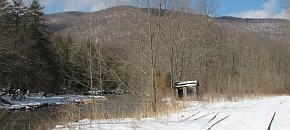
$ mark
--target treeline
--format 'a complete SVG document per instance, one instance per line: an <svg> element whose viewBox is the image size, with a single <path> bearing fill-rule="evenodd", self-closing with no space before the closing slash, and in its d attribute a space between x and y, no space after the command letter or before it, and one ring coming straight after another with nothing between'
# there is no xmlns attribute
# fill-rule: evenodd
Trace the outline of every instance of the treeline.
<svg viewBox="0 0 290 130"><path fill-rule="evenodd" d="M0 47L0 68L1 70L0 77L1 82L0 86L5 89L8 88L10 94L13 94L13 99L20 93L25 93L28 91L34 91L57 92L60 81L59 74L60 74L59 67L59 57L55 49L52 45L50 38L51 34L45 20L43 16L44 15L42 11L43 7L39 5L38 1L33 1L28 7L21 1L13 1L11 4L5 1L1 1L1 12L0 16L1 22L0 26L1 30L0 35L1 42Z"/></svg>
<svg viewBox="0 0 290 130"><path fill-rule="evenodd" d="M21 0L11 2L1 1L0 14L0 65L0 90L5 91L5 94L11 94L13 99L22 98L25 93L32 92L44 92L44 95L51 93L61 93L65 92L80 93L84 93L91 89L96 91L102 89L102 85L107 87L100 92L107 90L111 90L120 86L121 76L119 71L114 71L119 66L118 63L114 62L114 57L103 55L100 59L100 56L96 49L96 46L92 45L89 40L84 42L81 47L73 47L73 41L69 34L66 38L56 35L53 36L43 12L43 8L37 0L33 0L30 5L25 5ZM102 71L98 73L97 72L100 68Z"/></svg>
<svg viewBox="0 0 290 130"><path fill-rule="evenodd" d="M73 39L70 35L63 37L60 35L56 35L52 38L54 45L58 51L60 58L60 63L61 79L63 80L61 85L63 90L66 92L75 92L83 94L90 90L99 91L95 94L110 93L114 90L118 88L120 89L126 87L125 79L126 77L122 68L122 63L117 62L119 58L108 55L100 49L96 44L92 44L92 42L88 40L84 42L78 43L81 46L75 46Z"/></svg>
<svg viewBox="0 0 290 130"><path fill-rule="evenodd" d="M207 88L209 92L214 94L221 95L228 95L229 97L242 96L250 94L289 94L290 84L289 80L290 72L289 70L290 66L290 58L289 60L290 52L289 43L287 37L281 38L279 36L275 37L247 32L244 32L243 29L236 28L222 32L224 38L222 41L225 45L225 49L220 51L223 51L223 55L219 62L219 65L214 68L211 68L211 73L208 80L208 84L209 88Z"/></svg>

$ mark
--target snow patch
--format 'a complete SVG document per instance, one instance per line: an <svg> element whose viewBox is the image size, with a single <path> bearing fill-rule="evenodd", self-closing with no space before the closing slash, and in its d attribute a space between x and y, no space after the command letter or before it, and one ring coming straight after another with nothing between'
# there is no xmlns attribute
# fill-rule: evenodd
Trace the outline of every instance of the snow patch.
<svg viewBox="0 0 290 130"><path fill-rule="evenodd" d="M29 96L25 96L25 98L20 100L11 100L11 96L1 96L1 98L11 103L11 105L9 104L2 104L0 105L0 109L29 109L42 106L47 106L58 105L67 104L73 102L87 102L93 100L91 99L106 100L106 97L102 96L81 95L65 94L67 95L52 95L48 97L45 97L38 94L32 94Z"/></svg>
<svg viewBox="0 0 290 130"><path fill-rule="evenodd" d="M151 130L155 129L172 130L180 129L185 130L205 130L209 128L220 130L248 130L267 129L267 128L275 111L276 113L275 119L272 124L272 129L277 130L281 130L290 129L290 96L279 96L275 97L267 97L259 99L252 100L250 99L233 102L226 101L209 103L199 102L193 101L187 103L190 103L189 107L185 109L181 112L175 113L168 116L161 117L155 118L144 118L140 119L126 118L121 119L99 120L93 120L85 119L75 123L70 123L65 126L59 125L54 128L54 130L67 130L72 129L91 130L95 129L110 130L117 130L126 129Z"/></svg>

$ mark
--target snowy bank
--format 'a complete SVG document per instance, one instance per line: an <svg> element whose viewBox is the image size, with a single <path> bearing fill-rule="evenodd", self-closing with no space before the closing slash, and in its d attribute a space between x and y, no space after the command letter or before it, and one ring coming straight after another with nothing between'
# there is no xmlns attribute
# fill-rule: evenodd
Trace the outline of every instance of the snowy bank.
<svg viewBox="0 0 290 130"><path fill-rule="evenodd" d="M26 97L20 100L11 100L11 96L2 96L0 97L11 104L0 103L0 109L12 109L10 110L17 109L30 109L39 107L44 106L58 105L67 104L72 102L76 102L78 103L91 101L93 99L104 100L107 98L103 96L98 96L80 95L74 95L70 94L62 95L53 95L49 97L45 97L38 94L33 94L29 96L24 96Z"/></svg>
<svg viewBox="0 0 290 130"><path fill-rule="evenodd" d="M91 130L97 129L108 130L126 130L128 129L153 130L161 129L166 130L175 130L179 129L186 130L205 130L210 128L214 130L255 130L259 129L266 130L275 111L276 115L273 121L271 129L276 130L283 130L290 129L290 96L277 96L275 97L267 97L259 99L251 100L243 100L235 102L228 102L230 101L208 103L196 102L187 102L190 103L189 107L180 112L167 116L155 118L149 118L135 119L129 118L123 119L97 120L93 121L88 119L85 119L75 123L70 123L65 126L59 125L55 127L55 130L68 130L72 129Z"/></svg>

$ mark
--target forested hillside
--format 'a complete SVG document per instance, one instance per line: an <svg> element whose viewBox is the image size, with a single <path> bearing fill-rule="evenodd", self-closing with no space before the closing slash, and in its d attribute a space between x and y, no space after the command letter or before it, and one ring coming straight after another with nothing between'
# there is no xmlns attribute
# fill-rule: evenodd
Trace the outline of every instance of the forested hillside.
<svg viewBox="0 0 290 130"><path fill-rule="evenodd" d="M128 6L118 6L95 12L68 12L44 15L43 7L35 0L31 5L25 5L21 2L1 3L0 26L1 30L0 39L0 87L12 94L20 94L15 91L20 89L21 93L40 91L58 93L62 92L85 93L89 90L99 90L106 93L118 88L124 89L128 92L143 95L151 95L156 103L160 96L168 95L172 93L171 87L175 81L200 80L202 93L216 96L222 95L239 96L246 94L261 94L290 93L290 73L289 20L276 20L262 19L258 20L227 18L214 18L205 13L196 13L188 8L181 2L169 3L158 3L153 7L141 2L136 7Z"/></svg>
<svg viewBox="0 0 290 130"><path fill-rule="evenodd" d="M150 88L150 77L152 66L152 59L154 59L154 73L162 82L163 86L170 86L171 82L197 79L201 81L204 91L215 93L216 92L223 94L232 94L269 93L285 93L289 87L289 83L287 80L289 76L289 61L286 57L289 55L289 43L287 37L289 33L289 21L282 19L245 19L229 17L210 17L194 14L189 10L177 8L170 10L161 10L160 15L157 8L149 10L145 8L141 8L126 6L120 6L92 13L68 12L67 17L75 20L64 20L63 13L47 15L53 27L64 25L70 25L57 30L57 34L64 36L67 34L74 35L76 41L90 34L90 26L97 39L105 39L99 34L104 34L108 40L102 41L103 45L111 49L103 54L115 55L120 63L127 67L126 72L126 87L147 93ZM154 30L151 33L161 38L153 38L153 43L151 51L150 36L148 28L150 23ZM75 41L74 45L78 46L83 43ZM92 24L82 24L91 19Z"/></svg>

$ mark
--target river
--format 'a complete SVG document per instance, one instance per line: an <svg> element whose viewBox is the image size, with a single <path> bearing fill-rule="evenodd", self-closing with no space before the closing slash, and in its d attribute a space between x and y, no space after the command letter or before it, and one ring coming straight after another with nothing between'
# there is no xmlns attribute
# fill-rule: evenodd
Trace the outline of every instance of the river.
<svg viewBox="0 0 290 130"><path fill-rule="evenodd" d="M101 118L110 118L125 117L130 115L138 107L142 105L144 99L138 96L134 95L111 95L106 97L110 100L97 101L97 102L94 108L92 104L74 104L58 106L52 106L44 107L34 110L16 110L14 111L0 110L0 129L3 130L22 130L50 128L54 127L58 121L63 120L63 124L66 121L70 121L74 120L76 121L80 119L86 118L90 118L89 110L93 108L97 110L97 114L102 114Z"/></svg>

